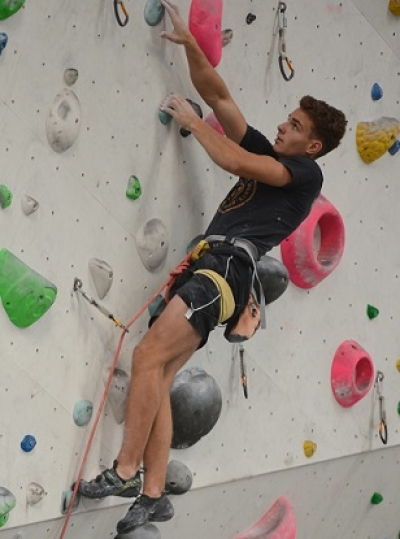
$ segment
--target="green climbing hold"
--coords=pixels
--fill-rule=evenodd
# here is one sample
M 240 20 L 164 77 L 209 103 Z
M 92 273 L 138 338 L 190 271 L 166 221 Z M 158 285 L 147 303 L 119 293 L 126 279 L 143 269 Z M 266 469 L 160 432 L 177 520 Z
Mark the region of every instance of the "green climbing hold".
M 4 209 L 11 205 L 13 196 L 10 190 L 4 185 L 0 185 L 0 206 L 3 210 Z
M 1 20 L 5 19 L 11 16 L 15 13 L 22 7 L 25 2 L 25 0 L 0 0 L 0 20 Z
M 47 312 L 56 299 L 57 293 L 57 289 L 55 285 L 37 273 L 6 249 L 0 249 L 0 295 L 3 306 L 11 322 L 18 327 L 24 328 L 29 326 L 35 322 Z
M 380 504 L 383 500 L 383 496 L 379 493 L 378 492 L 374 492 L 372 497 L 371 498 L 371 504 L 376 505 Z
M 131 199 L 134 200 L 138 199 L 141 195 L 142 194 L 142 190 L 141 185 L 139 180 L 136 176 L 133 175 L 129 178 L 128 182 L 128 186 L 126 192 L 126 196 Z
M 16 499 L 14 495 L 9 490 L 4 487 L 0 487 L 0 528 L 4 526 L 7 522 L 9 518 L 9 514 L 11 510 L 15 507 L 16 503 Z
M 160 122 L 164 125 L 166 125 L 170 123 L 172 119 L 172 116 L 168 113 L 162 110 L 159 110 L 158 113 L 158 118 Z
M 370 320 L 376 318 L 379 314 L 379 309 L 369 304 L 368 303 L 366 313 L 367 311 L 367 315 Z
M 160 0 L 147 0 L 144 9 L 144 18 L 146 22 L 149 26 L 155 26 L 159 24 L 164 16 L 165 12 L 165 9 Z
M 397 406 L 397 411 L 400 416 L 400 401 Z

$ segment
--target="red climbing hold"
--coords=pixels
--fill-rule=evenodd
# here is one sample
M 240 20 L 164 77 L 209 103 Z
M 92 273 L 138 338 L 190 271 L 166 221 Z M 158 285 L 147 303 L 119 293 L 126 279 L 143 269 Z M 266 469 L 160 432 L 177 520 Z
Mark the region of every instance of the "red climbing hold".
M 345 231 L 343 221 L 339 211 L 321 194 L 314 203 L 309 215 L 293 233 L 281 243 L 281 249 L 282 261 L 288 270 L 291 281 L 300 288 L 308 289 L 315 286 L 329 275 L 338 265 L 343 255 L 345 240 Z
M 221 125 L 217 119 L 213 111 L 206 116 L 204 121 L 216 131 L 220 134 L 223 135 L 225 134 L 223 129 Z
M 294 512 L 289 500 L 285 497 L 279 497 L 276 501 L 266 513 L 250 528 L 246 532 L 236 535 L 234 539 L 295 539 L 296 535 L 296 525 Z
M 192 0 L 189 15 L 189 27 L 198 44 L 213 67 L 217 66 L 220 62 L 222 51 L 221 25 L 222 17 L 222 9 L 223 5 L 222 0 Z
M 331 385 L 334 396 L 338 403 L 344 407 L 350 407 L 364 397 L 371 388 L 374 382 L 374 367 L 373 362 L 369 354 L 356 342 L 352 340 L 346 340 L 338 347 L 333 360 L 331 370 Z

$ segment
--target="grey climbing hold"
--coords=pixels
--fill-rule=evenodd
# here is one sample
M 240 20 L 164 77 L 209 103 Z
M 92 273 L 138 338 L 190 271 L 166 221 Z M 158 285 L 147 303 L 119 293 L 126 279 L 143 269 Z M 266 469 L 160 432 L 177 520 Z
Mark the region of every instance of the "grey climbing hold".
M 171 386 L 170 393 L 171 407 L 173 422 L 173 436 L 171 447 L 177 449 L 183 449 L 192 446 L 204 436 L 209 433 L 219 419 L 222 407 L 222 396 L 221 391 L 215 379 L 200 368 L 186 369 L 177 374 Z
M 165 488 L 168 493 L 177 494 L 183 494 L 187 492 L 191 487 L 193 482 L 193 478 L 192 474 L 190 470 L 186 465 L 181 462 L 176 460 L 169 461 L 167 468 L 166 483 Z
M 149 26 L 155 26 L 159 24 L 163 18 L 165 13 L 165 9 L 160 0 L 147 0 L 144 7 L 144 18 L 146 22 Z
M 67 85 L 67 86 L 71 86 L 77 81 L 79 74 L 78 75 L 78 70 L 74 68 L 69 68 L 65 70 L 64 75 L 64 80 Z
M 145 524 L 132 532 L 125 534 L 118 534 L 114 539 L 161 539 L 161 534 L 157 527 L 153 524 Z
M 11 205 L 13 197 L 12 192 L 4 185 L 0 185 L 0 206 L 3 210 L 4 209 Z
M 164 225 L 160 219 L 154 218 L 144 224 L 139 230 L 136 236 L 136 244 L 138 252 L 142 262 L 146 269 L 152 271 L 159 267 L 166 257 L 169 245 L 167 231 Z
M 226 29 L 221 32 L 222 44 L 223 48 L 224 47 L 230 43 L 232 41 L 233 37 L 233 30 L 231 29 Z
M 89 270 L 95 286 L 96 291 L 100 299 L 104 299 L 111 287 L 113 282 L 113 269 L 108 263 L 103 260 L 96 258 L 94 258 L 89 261 Z
M 38 209 L 39 205 L 39 203 L 33 198 L 28 195 L 23 195 L 21 199 L 21 207 L 24 214 L 28 216 L 29 215 L 33 213 Z
M 46 129 L 48 141 L 53 150 L 58 153 L 62 153 L 72 146 L 78 137 L 81 121 L 81 106 L 78 98 L 72 90 L 65 88 L 56 96 L 50 109 L 46 121 Z
M 120 424 L 124 421 L 127 402 L 129 391 L 129 383 L 130 379 L 127 373 L 123 370 L 117 367 L 114 371 L 108 395 L 108 399 L 115 419 L 118 424 Z
M 190 104 L 197 115 L 201 118 L 203 118 L 203 113 L 201 107 L 196 103 L 189 99 L 185 100 Z M 181 129 L 180 127 L 180 132 L 181 136 L 185 138 L 191 135 L 191 131 L 186 129 L 182 127 Z
M 30 505 L 35 505 L 40 502 L 43 498 L 45 494 L 45 491 L 43 487 L 37 483 L 33 482 L 31 482 L 28 486 L 26 495 L 27 503 Z
M 93 405 L 91 401 L 83 399 L 76 402 L 74 407 L 73 414 L 73 420 L 77 426 L 83 426 L 87 425 L 90 421 L 92 416 L 93 410 Z
M 264 255 L 257 263 L 257 271 L 264 293 L 266 304 L 270 304 L 281 296 L 287 288 L 289 283 L 289 275 L 286 267 L 282 262 L 268 255 Z
M 16 499 L 12 492 L 8 490 L 8 489 L 4 487 L 0 487 L 0 527 L 4 526 L 8 520 L 10 511 L 15 507 L 16 503 Z

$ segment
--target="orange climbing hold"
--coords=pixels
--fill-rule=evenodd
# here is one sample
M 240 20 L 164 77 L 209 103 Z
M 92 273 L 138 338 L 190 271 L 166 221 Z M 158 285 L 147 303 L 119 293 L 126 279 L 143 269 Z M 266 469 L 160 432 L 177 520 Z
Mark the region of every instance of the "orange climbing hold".
M 221 30 L 222 12 L 223 4 L 222 0 L 192 0 L 189 15 L 189 27 L 198 44 L 213 67 L 217 66 L 221 60 L 222 48 Z
M 268 511 L 250 528 L 246 531 L 238 535 L 236 535 L 234 539 L 295 539 L 296 535 L 296 525 L 294 511 L 289 501 L 286 497 L 279 497 Z

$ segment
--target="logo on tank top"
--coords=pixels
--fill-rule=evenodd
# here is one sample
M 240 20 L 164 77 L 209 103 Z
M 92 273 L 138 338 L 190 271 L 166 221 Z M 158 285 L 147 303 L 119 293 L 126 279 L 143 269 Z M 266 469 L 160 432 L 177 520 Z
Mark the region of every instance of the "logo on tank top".
M 225 213 L 237 209 L 241 207 L 252 199 L 256 191 L 257 186 L 257 182 L 255 180 L 240 178 L 236 185 L 232 189 L 227 196 L 220 205 L 218 211 L 221 213 Z

